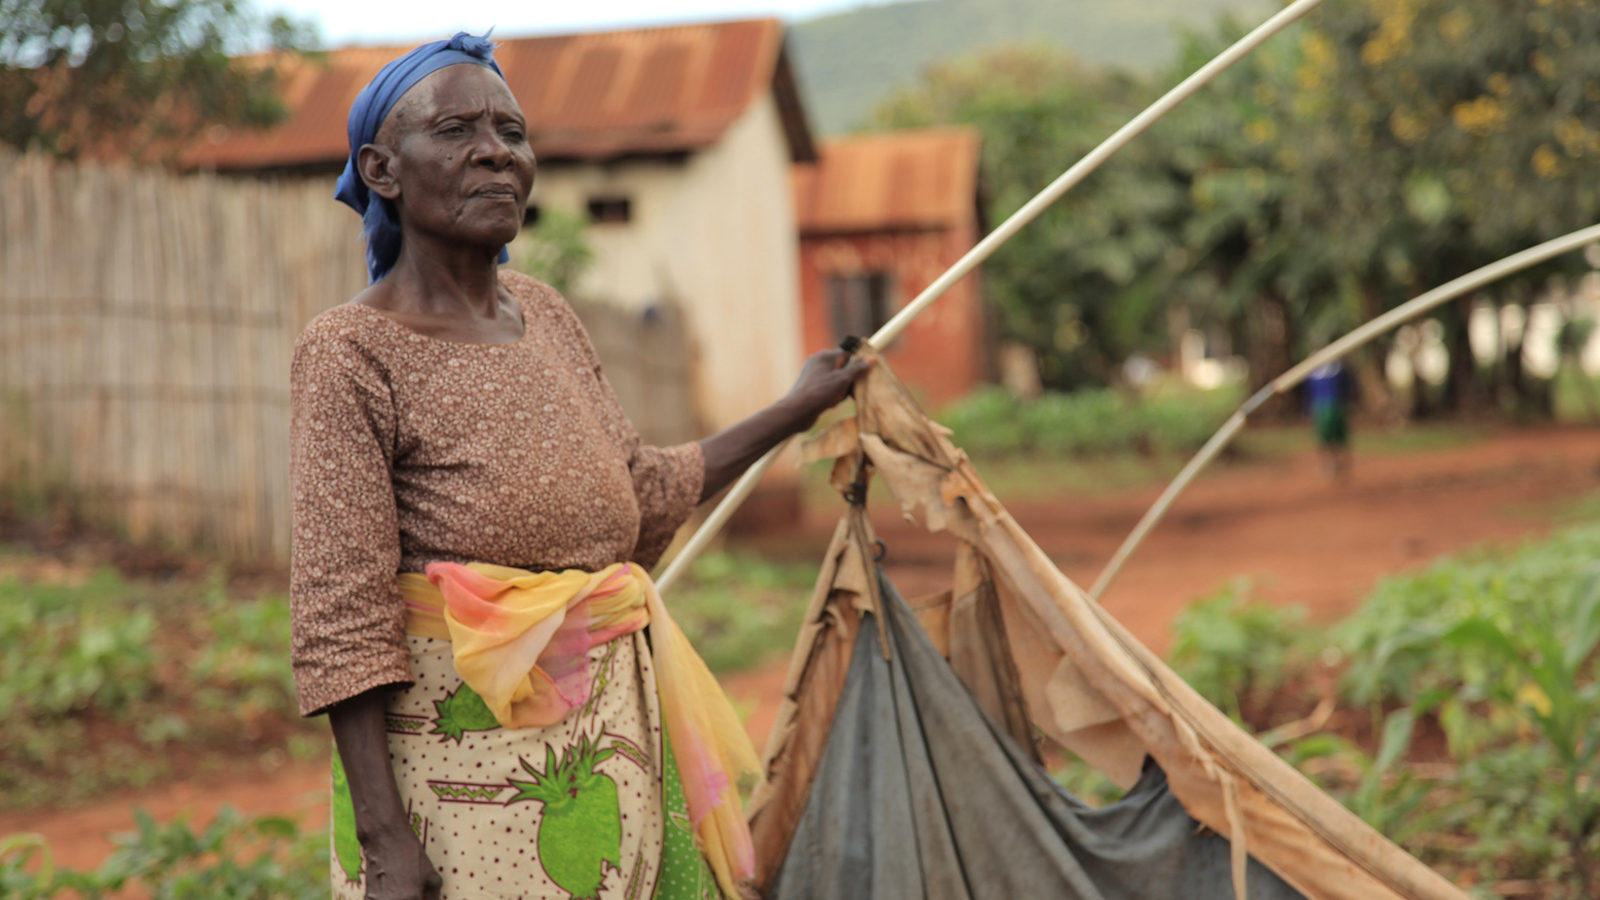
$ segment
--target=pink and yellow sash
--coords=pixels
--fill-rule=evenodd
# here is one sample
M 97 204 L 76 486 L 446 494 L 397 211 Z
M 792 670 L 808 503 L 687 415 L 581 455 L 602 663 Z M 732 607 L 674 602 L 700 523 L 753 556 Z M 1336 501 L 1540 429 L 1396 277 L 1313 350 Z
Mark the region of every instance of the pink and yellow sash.
M 753 848 L 733 776 L 759 769 L 755 750 L 721 687 L 668 614 L 646 571 L 630 563 L 615 564 L 595 573 L 574 570 L 538 572 L 479 563 L 433 563 L 422 573 L 401 573 L 398 584 L 407 606 L 407 630 L 409 634 L 451 641 L 456 670 L 507 729 L 551 725 L 588 701 L 592 682 L 587 655 L 591 648 L 648 626 L 661 709 L 698 843 L 727 897 L 740 897 L 738 883 L 754 876 Z

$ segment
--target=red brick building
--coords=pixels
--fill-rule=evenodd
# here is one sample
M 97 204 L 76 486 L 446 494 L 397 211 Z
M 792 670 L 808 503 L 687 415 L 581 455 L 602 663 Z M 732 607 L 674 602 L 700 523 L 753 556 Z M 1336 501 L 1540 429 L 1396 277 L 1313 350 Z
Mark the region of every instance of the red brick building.
M 965 127 L 863 134 L 821 143 L 817 162 L 794 165 L 792 180 L 800 237 L 801 318 L 805 354 L 837 345 L 844 335 L 869 336 L 976 244 L 982 233 L 978 188 L 979 136 Z M 976 272 L 958 283 L 909 327 L 885 354 L 897 372 L 932 409 L 964 395 L 987 376 L 988 360 L 980 282 Z

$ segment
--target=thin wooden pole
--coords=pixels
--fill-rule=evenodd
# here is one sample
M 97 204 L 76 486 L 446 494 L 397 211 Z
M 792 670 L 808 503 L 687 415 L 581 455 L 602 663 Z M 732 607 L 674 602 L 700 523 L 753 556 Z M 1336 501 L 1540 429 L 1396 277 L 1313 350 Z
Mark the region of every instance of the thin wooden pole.
M 1519 271 L 1600 240 L 1600 225 L 1595 225 L 1533 247 L 1466 274 L 1417 297 L 1359 327 L 1344 337 L 1315 353 L 1261 389 L 1233 414 L 1184 468 L 1140 521 L 1101 572 L 1089 594 L 1092 599 L 1098 600 L 1131 555 L 1165 515 L 1182 492 L 1240 429 L 1248 416 L 1273 395 L 1285 393 L 1298 385 L 1318 366 L 1343 356 L 1380 335 L 1449 301 Z
M 1135 137 L 1259 45 L 1321 4 L 1322 0 L 1295 0 L 1162 96 L 1080 160 L 982 240 L 871 337 L 870 344 L 878 350 L 888 345 L 921 313 L 1009 239 Z M 760 479 L 787 447 L 787 440 L 759 459 L 738 481 L 681 550 L 657 582 L 658 591 L 665 594 L 755 488 Z

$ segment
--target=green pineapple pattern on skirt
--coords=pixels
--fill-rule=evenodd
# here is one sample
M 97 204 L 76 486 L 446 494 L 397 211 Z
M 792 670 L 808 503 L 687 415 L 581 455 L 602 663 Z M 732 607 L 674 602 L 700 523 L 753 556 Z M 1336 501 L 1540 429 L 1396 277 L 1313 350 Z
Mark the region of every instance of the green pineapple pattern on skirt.
M 649 644 L 642 633 L 625 636 L 590 651 L 591 701 L 550 727 L 502 729 L 455 670 L 449 642 L 409 635 L 414 686 L 391 693 L 387 711 L 390 758 L 412 828 L 445 883 L 440 900 L 705 900 L 720 897 L 713 876 L 696 847 L 678 771 L 665 742 Z M 336 770 L 331 861 L 333 894 L 336 900 L 365 900 L 365 881 L 347 785 Z
M 464 682 L 457 690 L 434 702 L 437 715 L 433 722 L 434 728 L 429 734 L 441 734 L 459 744 L 467 731 L 493 731 L 501 726 L 480 695 Z
M 567 747 L 558 755 L 554 747 L 546 745 L 546 762 L 542 771 L 525 758 L 520 762 L 531 780 L 509 780 L 519 791 L 508 803 L 530 800 L 541 804 L 537 843 L 538 859 L 548 877 L 576 900 L 595 900 L 610 868 L 621 869 L 621 831 L 619 801 L 615 782 L 595 768 L 616 754 L 613 748 L 601 748 L 598 741 L 584 734 L 576 746 Z

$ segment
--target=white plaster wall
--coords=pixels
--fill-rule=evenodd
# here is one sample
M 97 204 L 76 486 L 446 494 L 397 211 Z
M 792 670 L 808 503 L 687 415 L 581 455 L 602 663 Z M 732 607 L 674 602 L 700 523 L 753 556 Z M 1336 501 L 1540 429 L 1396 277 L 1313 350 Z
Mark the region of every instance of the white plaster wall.
M 717 145 L 677 162 L 655 159 L 549 167 L 539 172 L 532 201 L 544 207 L 582 211 L 591 196 L 626 196 L 631 202 L 631 221 L 624 224 L 594 224 L 588 231 L 596 262 L 574 293 L 584 298 L 639 310 L 670 297 L 687 311 L 698 353 L 697 398 L 708 426 L 719 430 L 770 403 L 786 392 L 800 366 L 798 240 L 788 183 L 790 160 L 776 106 L 769 93 L 754 103 Z

